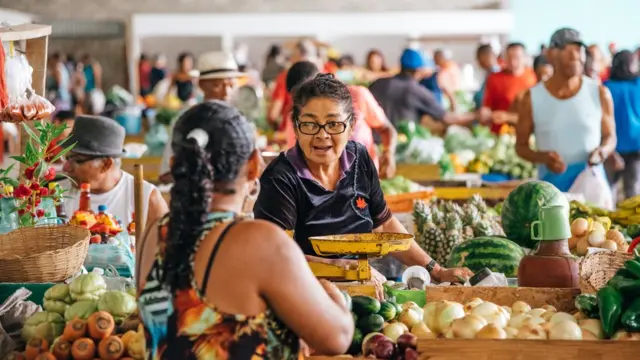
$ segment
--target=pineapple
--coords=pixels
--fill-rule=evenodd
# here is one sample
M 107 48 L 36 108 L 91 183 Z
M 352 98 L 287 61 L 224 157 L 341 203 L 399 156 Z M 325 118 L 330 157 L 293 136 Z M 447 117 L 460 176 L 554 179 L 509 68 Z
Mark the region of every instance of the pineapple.
M 446 230 L 444 240 L 444 242 L 441 242 L 436 250 L 436 254 L 429 254 L 435 257 L 436 261 L 441 264 L 446 263 L 450 253 L 457 244 L 463 241 L 462 228 L 462 223 L 458 215 L 454 213 L 450 213 L 446 215 Z
M 474 230 L 472 226 L 465 226 L 467 225 L 463 226 L 463 230 L 462 234 L 463 238 L 465 241 L 468 240 L 473 239 L 475 236 Z
M 426 252 L 432 256 L 435 254 L 438 248 L 444 241 L 444 235 L 443 231 L 440 227 L 440 223 L 435 221 L 434 219 L 441 221 L 443 217 L 442 213 L 434 206 L 430 207 L 420 201 L 419 201 L 414 204 L 414 219 L 416 230 L 415 238 L 418 245 Z
M 489 222 L 481 221 L 479 222 L 478 222 L 474 228 L 474 231 L 475 237 L 490 236 L 495 235 L 494 230 L 492 226 Z
M 485 202 L 479 194 L 475 194 L 468 200 L 468 204 L 473 205 L 477 208 L 480 213 L 485 214 L 488 209 L 488 208 Z
M 471 204 L 468 204 L 464 206 L 465 211 L 462 217 L 463 224 L 466 226 L 474 227 L 480 219 L 480 216 L 477 207 Z

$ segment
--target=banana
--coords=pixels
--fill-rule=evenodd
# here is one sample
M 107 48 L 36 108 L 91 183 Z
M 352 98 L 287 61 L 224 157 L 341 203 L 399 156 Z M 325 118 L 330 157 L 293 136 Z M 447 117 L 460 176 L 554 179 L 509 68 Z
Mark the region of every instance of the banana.
M 618 208 L 625 209 L 631 209 L 636 210 L 634 209 L 640 206 L 640 195 L 639 195 L 627 199 L 618 204 Z
M 605 229 L 606 230 L 608 231 L 611 227 L 612 222 L 610 218 L 608 217 L 598 217 L 594 220 L 597 222 L 601 223 Z
M 610 215 L 610 211 L 608 211 L 608 210 L 596 207 L 592 207 L 593 214 L 597 216 L 602 216 L 607 217 Z
M 627 220 L 631 222 L 631 224 L 640 224 L 640 214 L 637 214 L 630 216 L 624 220 Z
M 636 214 L 635 210 L 627 209 L 619 209 L 614 212 L 610 214 L 610 217 L 614 219 L 620 220 L 621 219 L 625 219 Z

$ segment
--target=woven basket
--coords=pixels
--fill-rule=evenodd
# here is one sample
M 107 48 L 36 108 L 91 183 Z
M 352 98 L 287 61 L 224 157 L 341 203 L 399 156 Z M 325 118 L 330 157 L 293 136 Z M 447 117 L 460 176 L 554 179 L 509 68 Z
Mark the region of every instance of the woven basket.
M 610 279 L 615 275 L 616 271 L 624 266 L 624 262 L 633 258 L 633 254 L 611 251 L 601 251 L 585 257 L 580 264 L 580 287 L 582 293 L 587 293 L 594 294 L 600 289 L 605 286 Z
M 89 231 L 80 227 L 69 225 L 55 225 L 21 228 L 0 236 L 0 282 L 27 283 L 34 283 L 57 282 L 65 280 L 80 270 L 87 255 L 90 235 Z

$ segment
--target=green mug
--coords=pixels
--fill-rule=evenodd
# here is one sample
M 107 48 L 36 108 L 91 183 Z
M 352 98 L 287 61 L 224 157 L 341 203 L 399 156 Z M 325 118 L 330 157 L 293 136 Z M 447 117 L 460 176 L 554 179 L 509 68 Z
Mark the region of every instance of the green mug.
M 539 211 L 539 220 L 532 222 L 531 227 L 531 237 L 535 240 L 552 240 L 567 239 L 571 237 L 569 215 L 565 206 L 559 205 L 543 206 Z

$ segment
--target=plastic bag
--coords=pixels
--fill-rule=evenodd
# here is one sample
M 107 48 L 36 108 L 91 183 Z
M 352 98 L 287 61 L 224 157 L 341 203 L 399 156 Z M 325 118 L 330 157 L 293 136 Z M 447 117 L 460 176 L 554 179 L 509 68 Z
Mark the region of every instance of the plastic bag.
M 603 209 L 614 210 L 614 205 L 612 191 L 606 179 L 603 168 L 600 166 L 595 167 L 588 167 L 580 173 L 569 190 L 570 193 L 580 194 L 584 196 L 585 201 Z

